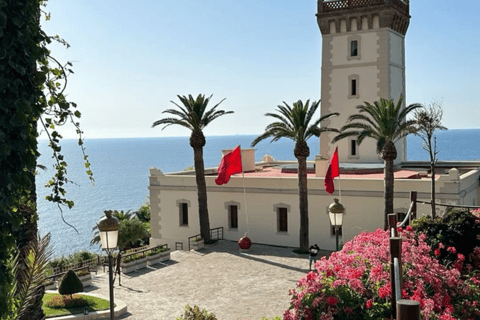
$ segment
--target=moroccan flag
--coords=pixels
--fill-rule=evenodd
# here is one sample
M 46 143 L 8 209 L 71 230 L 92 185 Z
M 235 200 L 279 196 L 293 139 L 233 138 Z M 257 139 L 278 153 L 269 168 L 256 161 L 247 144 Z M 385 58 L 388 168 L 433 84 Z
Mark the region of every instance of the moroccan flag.
M 218 168 L 218 175 L 214 182 L 218 185 L 220 185 L 228 183 L 230 176 L 237 173 L 241 173 L 243 171 L 242 167 L 242 163 L 240 146 L 238 146 L 230 152 L 224 155 L 222 159 Z
M 334 186 L 334 178 L 340 176 L 339 168 L 338 151 L 338 147 L 336 147 L 334 154 L 333 154 L 328 168 L 325 177 L 324 182 L 325 190 L 330 194 L 331 194 L 335 191 Z

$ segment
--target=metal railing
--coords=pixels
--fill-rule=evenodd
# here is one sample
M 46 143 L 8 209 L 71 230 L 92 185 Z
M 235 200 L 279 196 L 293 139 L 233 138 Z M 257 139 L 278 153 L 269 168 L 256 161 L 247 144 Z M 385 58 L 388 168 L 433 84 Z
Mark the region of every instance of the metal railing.
M 224 238 L 224 228 L 222 227 L 218 227 L 216 228 L 211 228 L 210 231 L 210 239 L 215 240 L 223 240 Z M 201 234 L 197 234 L 192 236 L 187 239 L 188 245 L 188 251 L 192 250 L 191 249 L 191 242 L 198 241 L 196 240 L 202 239 L 201 236 Z M 182 247 L 183 249 L 183 245 L 182 243 Z
M 399 9 L 406 12 L 408 15 L 408 0 L 339 0 L 335 1 L 324 1 L 322 6 L 323 12 L 328 12 L 353 8 L 357 8 L 373 6 L 391 3 L 392 4 Z
M 417 215 L 417 203 L 431 205 L 431 201 L 425 201 L 417 200 L 418 195 L 417 191 L 411 191 L 410 194 L 410 206 L 405 218 L 398 226 L 400 227 L 404 227 L 410 223 L 413 219 L 416 219 Z M 435 202 L 435 206 L 449 207 L 453 208 L 476 209 L 480 208 L 480 206 L 470 206 L 460 205 L 446 204 Z
M 210 235 L 211 239 L 219 240 L 223 240 L 224 238 L 224 231 L 223 227 L 218 227 L 216 228 L 210 229 Z

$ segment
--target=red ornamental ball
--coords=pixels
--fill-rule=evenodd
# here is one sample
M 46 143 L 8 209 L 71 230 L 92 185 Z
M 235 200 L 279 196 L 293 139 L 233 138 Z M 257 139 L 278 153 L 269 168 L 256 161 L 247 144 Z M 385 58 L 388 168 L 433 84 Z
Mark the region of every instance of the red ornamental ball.
M 251 246 L 251 240 L 245 235 L 239 239 L 238 244 L 241 249 L 249 249 Z

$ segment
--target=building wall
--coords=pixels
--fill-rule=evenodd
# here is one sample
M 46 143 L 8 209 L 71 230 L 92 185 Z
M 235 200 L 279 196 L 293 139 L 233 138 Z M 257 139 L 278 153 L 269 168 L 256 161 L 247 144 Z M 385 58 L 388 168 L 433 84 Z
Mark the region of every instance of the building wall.
M 259 243 L 295 247 L 299 246 L 299 223 L 298 178 L 250 178 L 232 177 L 228 185 L 216 186 L 214 182 L 215 176 L 206 176 L 210 228 L 223 227 L 225 239 L 237 241 L 247 230 L 247 218 L 243 190 L 244 183 L 246 191 L 246 200 L 248 207 L 248 234 L 254 243 Z M 151 243 L 155 245 L 167 243 L 171 248 L 175 248 L 175 242 L 182 242 L 184 250 L 188 248 L 187 238 L 200 233 L 198 214 L 198 205 L 195 176 L 164 175 L 159 171 L 151 170 L 150 191 L 152 222 L 151 228 L 152 234 Z M 346 207 L 342 241 L 346 241 L 363 231 L 372 231 L 383 226 L 384 216 L 383 179 L 345 179 L 341 180 L 342 193 L 341 202 Z M 324 178 L 308 178 L 309 196 L 309 208 L 310 244 L 316 243 L 323 249 L 333 250 L 335 245 L 335 237 L 331 234 L 328 213 L 328 207 L 339 194 L 329 195 L 324 191 Z M 460 176 L 444 174 L 437 181 L 437 198 L 444 203 L 476 202 L 478 190 L 478 169 Z M 418 190 L 418 199 L 428 201 L 430 197 L 430 179 L 395 179 L 394 212 L 406 212 L 410 204 L 410 190 Z M 288 207 L 288 233 L 277 232 L 277 217 L 275 209 L 278 206 Z M 228 204 L 238 204 L 238 230 L 228 229 Z M 189 202 L 189 227 L 179 225 L 179 201 Z M 429 212 L 429 207 L 419 205 L 419 216 Z M 335 181 L 335 189 L 339 188 L 338 177 Z M 468 190 L 464 197 L 462 190 Z

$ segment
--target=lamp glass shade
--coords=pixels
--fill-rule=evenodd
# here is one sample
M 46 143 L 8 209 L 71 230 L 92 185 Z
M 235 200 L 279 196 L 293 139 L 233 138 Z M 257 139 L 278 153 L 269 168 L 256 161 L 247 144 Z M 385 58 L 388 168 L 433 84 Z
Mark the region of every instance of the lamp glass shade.
M 335 213 L 329 212 L 330 221 L 332 226 L 342 226 L 343 220 L 343 213 Z
M 100 231 L 101 244 L 103 249 L 108 250 L 114 249 L 117 247 L 118 237 L 118 230 L 114 230 L 112 231 Z

